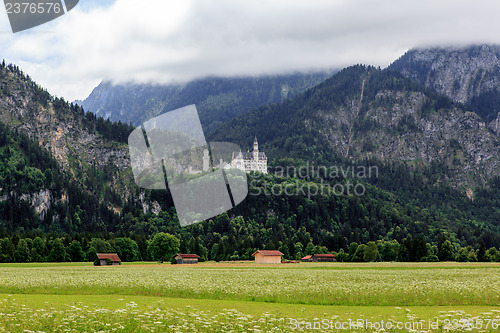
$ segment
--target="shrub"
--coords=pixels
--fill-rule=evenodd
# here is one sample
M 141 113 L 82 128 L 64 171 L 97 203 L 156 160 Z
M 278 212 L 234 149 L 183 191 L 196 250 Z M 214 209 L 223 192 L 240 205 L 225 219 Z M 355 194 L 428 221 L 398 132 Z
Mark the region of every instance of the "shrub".
M 428 256 L 427 256 L 425 261 L 428 262 L 439 262 L 439 258 L 435 255 L 430 255 Z

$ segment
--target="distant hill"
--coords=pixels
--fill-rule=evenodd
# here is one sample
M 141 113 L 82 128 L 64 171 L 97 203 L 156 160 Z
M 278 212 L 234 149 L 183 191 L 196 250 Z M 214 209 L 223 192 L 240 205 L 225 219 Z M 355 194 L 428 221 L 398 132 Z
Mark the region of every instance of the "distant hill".
M 84 101 L 77 101 L 85 110 L 94 112 L 98 116 L 115 121 L 138 125 L 147 120 L 162 113 L 191 104 L 196 104 L 204 130 L 208 133 L 224 122 L 244 113 L 255 107 L 272 103 L 278 103 L 291 98 L 311 87 L 316 85 L 331 76 L 331 72 L 320 72 L 307 74 L 300 73 L 284 75 L 253 77 L 227 78 L 213 77 L 195 80 L 181 85 L 121 84 L 115 85 L 108 81 L 100 83 Z

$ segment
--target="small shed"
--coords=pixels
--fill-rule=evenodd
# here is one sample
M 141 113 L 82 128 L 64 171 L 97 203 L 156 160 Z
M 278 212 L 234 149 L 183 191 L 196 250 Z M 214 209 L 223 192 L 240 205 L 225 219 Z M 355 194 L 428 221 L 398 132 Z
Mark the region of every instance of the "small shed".
M 302 256 L 301 261 L 306 262 L 310 262 L 314 261 L 312 259 L 312 255 L 308 255 L 303 257 Z
M 99 265 L 102 266 L 106 266 L 107 264 L 108 258 L 111 262 L 111 265 L 120 265 L 121 263 L 121 261 L 117 253 L 97 253 L 97 257 L 99 260 Z
M 281 257 L 284 254 L 279 251 L 275 250 L 257 250 L 256 252 L 251 255 L 255 257 L 255 263 L 258 264 L 280 264 L 281 262 Z
M 197 264 L 200 257 L 196 254 L 176 254 L 174 257 L 174 258 L 177 262 L 177 264 Z
M 312 261 L 315 262 L 332 262 L 336 261 L 335 255 L 331 254 L 313 254 L 312 257 Z

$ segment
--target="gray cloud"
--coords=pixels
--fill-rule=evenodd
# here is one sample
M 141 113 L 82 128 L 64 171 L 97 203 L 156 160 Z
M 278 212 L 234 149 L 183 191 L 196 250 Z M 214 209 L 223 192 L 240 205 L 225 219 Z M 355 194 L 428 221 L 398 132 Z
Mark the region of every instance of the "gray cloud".
M 110 79 L 120 82 L 129 81 L 165 83 L 175 81 L 180 82 L 208 75 L 248 75 L 342 67 L 358 63 L 386 66 L 411 47 L 479 43 L 500 43 L 500 22 L 496 16 L 500 9 L 500 3 L 495 0 L 464 1 L 436 0 L 409 1 L 393 0 L 376 1 L 372 0 L 345 1 L 341 0 L 258 0 L 250 1 L 228 0 L 207 1 L 203 0 L 184 0 L 180 2 L 161 0 L 117 0 L 113 5 L 83 10 L 77 8 L 46 27 L 40 27 L 28 33 L 12 35 L 4 33 L 0 35 L 0 45 L 7 60 L 17 63 L 29 74 L 53 93 L 71 99 L 84 98 L 101 79 Z M 39 33 L 48 29 L 52 33 Z

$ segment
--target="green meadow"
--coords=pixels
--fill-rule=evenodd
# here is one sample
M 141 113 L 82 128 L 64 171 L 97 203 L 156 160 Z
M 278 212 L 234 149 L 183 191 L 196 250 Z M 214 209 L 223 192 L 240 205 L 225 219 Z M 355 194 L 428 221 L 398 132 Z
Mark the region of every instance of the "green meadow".
M 115 332 L 232 332 L 349 331 L 363 332 L 382 331 L 380 325 L 392 325 L 391 331 L 475 331 L 500 332 L 500 265 L 495 263 L 385 263 L 355 264 L 333 263 L 307 263 L 260 266 L 249 263 L 206 263 L 195 265 L 177 265 L 150 263 L 126 264 L 121 266 L 95 267 L 87 263 L 75 264 L 0 264 L 0 332 L 104 331 Z

